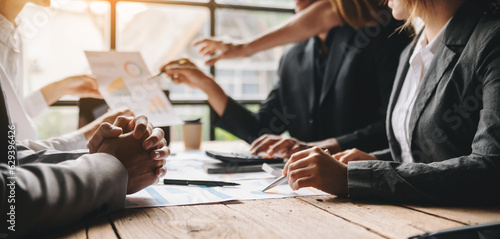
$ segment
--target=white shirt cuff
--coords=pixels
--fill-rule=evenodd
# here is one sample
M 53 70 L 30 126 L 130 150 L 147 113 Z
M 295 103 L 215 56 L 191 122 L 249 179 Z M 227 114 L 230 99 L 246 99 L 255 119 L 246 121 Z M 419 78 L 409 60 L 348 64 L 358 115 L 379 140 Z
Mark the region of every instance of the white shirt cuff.
M 69 133 L 68 133 L 61 136 L 57 138 L 60 143 L 61 149 L 58 150 L 69 150 L 84 149 L 88 149 L 88 147 L 86 139 L 83 133 L 79 131 L 74 131 Z
M 24 102 L 23 103 L 27 113 L 31 118 L 33 118 L 39 115 L 49 108 L 49 107 L 43 95 L 40 90 L 38 90 L 33 92 L 24 98 Z

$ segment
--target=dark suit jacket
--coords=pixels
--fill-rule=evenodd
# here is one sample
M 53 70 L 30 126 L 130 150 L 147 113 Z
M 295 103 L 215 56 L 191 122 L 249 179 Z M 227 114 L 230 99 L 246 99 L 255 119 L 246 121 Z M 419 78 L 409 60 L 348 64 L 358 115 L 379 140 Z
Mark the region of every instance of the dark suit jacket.
M 473 3 L 467 2 L 458 11 L 449 23 L 429 69 L 423 79 L 412 113 L 410 123 L 411 151 L 416 163 L 401 164 L 401 149 L 394 135 L 394 130 L 391 123 L 391 116 L 407 73 L 409 66 L 409 59 L 413 51 L 412 45 L 403 51 L 394 88 L 391 97 L 387 119 L 388 136 L 390 144 L 390 154 L 378 154 L 379 158 L 393 161 L 353 162 L 349 164 L 349 192 L 351 197 L 372 197 L 408 201 L 427 201 L 443 203 L 500 203 L 500 20 L 496 17 L 483 15 L 483 11 Z
M 17 156 L 17 152 L 15 148 L 13 150 L 9 150 L 9 142 L 10 140 L 8 139 L 9 131 L 11 131 L 11 123 L 8 110 L 7 109 L 7 103 L 4 97 L 4 92 L 1 86 L 0 89 L 0 131 L 2 139 L 0 139 L 0 145 L 2 148 L 2 152 L 3 152 L 0 157 L 0 163 L 5 163 L 7 164 L 9 160 L 8 155 Z M 9 151 L 13 151 L 10 154 Z M 15 136 L 12 138 L 15 139 Z
M 385 115 L 389 97 L 397 67 L 399 55 L 410 40 L 407 34 L 393 34 L 399 25 L 398 21 L 390 20 L 384 27 L 380 26 L 374 29 L 355 29 L 345 26 L 332 29 L 333 39 L 329 48 L 329 52 L 318 109 L 319 117 L 314 117 L 313 112 L 315 94 L 314 87 L 314 42 L 313 38 L 298 44 L 285 53 L 281 60 L 279 71 L 280 80 L 268 97 L 262 104 L 257 114 L 252 113 L 230 98 L 223 116 L 219 118 L 216 125 L 234 134 L 238 137 L 250 143 L 258 137 L 264 134 L 280 134 L 288 130 L 290 135 L 302 141 L 311 142 L 336 137 L 342 148 L 350 148 L 355 147 L 367 150 L 384 149 L 387 145 L 387 140 L 385 134 Z M 315 118 L 320 119 L 316 123 Z

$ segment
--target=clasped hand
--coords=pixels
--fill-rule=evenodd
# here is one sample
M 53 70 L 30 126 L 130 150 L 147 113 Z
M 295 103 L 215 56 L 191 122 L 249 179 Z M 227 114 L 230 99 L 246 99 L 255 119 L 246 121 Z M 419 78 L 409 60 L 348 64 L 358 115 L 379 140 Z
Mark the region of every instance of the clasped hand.
M 125 117 L 121 116 L 116 119 L 113 125 L 106 123 L 101 124 L 99 128 L 89 142 L 89 153 L 107 153 L 116 157 L 123 165 L 127 169 L 128 175 L 127 194 L 133 193 L 159 181 L 159 177 L 166 175 L 166 170 L 164 167 L 167 158 L 170 153 L 165 139 L 163 130 L 153 127 L 145 115 L 140 115 L 136 117 Z

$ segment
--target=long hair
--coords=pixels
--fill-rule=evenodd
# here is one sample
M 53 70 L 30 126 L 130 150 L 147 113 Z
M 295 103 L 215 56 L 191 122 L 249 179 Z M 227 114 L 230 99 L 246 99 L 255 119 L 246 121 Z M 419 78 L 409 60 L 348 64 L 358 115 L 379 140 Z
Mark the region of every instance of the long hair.
M 330 0 L 331 4 L 335 11 L 339 13 L 340 17 L 350 26 L 356 28 L 361 28 L 373 25 L 379 24 L 388 19 L 382 19 L 385 18 L 390 17 L 390 11 L 386 5 L 383 0 Z
M 405 6 L 405 8 L 409 10 L 409 17 L 406 21 L 406 26 L 411 25 L 412 20 L 419 16 L 425 21 L 425 16 L 420 15 L 424 11 L 432 11 L 435 2 L 444 0 L 401 0 Z M 465 0 L 473 2 L 477 4 L 481 7 L 484 12 L 484 14 L 496 16 L 500 15 L 500 0 Z

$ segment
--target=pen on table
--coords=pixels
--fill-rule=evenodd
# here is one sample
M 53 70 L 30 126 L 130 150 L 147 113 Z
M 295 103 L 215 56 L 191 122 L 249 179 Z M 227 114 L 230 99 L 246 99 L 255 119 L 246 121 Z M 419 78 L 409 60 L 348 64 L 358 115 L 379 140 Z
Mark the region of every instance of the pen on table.
M 268 186 L 261 191 L 264 192 L 280 184 L 286 180 L 286 175 L 283 175 L 281 176 L 275 180 Z
M 198 185 L 211 187 L 214 186 L 221 186 L 219 187 L 226 186 L 238 186 L 241 184 L 230 182 L 216 181 L 196 180 L 185 180 L 169 179 L 165 179 L 164 178 L 163 183 L 167 185 Z

